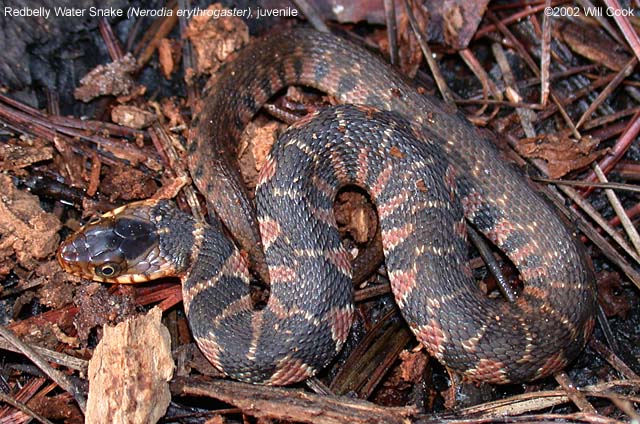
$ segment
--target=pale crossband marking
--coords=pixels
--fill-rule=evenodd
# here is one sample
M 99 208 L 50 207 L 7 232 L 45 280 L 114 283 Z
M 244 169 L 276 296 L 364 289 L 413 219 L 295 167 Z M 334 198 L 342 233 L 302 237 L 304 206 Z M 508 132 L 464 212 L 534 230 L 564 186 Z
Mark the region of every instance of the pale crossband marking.
M 412 268 L 408 270 L 393 270 L 388 273 L 391 285 L 392 285 L 396 301 L 401 308 L 405 307 L 406 299 L 407 295 L 415 289 L 418 283 L 418 271 L 415 263 Z
M 340 273 L 350 278 L 352 274 L 351 269 L 351 258 L 348 252 L 341 248 L 333 250 L 309 249 L 294 249 L 293 252 L 295 256 L 300 257 L 321 258 L 325 259 L 336 267 Z
M 408 238 L 412 235 L 414 231 L 414 227 L 412 223 L 407 223 L 401 227 L 389 229 L 382 229 L 383 246 L 385 254 L 385 256 L 393 252 L 397 246 L 401 244 Z
M 381 221 L 387 218 L 395 211 L 399 208 L 406 208 L 407 202 L 409 198 L 410 194 L 408 190 L 403 189 L 400 193 L 390 199 L 386 202 L 378 205 L 377 208 L 378 214 Z
M 206 280 L 199 281 L 188 288 L 183 287 L 183 300 L 185 304 L 185 310 L 188 316 L 189 312 L 189 306 L 193 298 L 203 291 L 209 288 L 215 287 L 220 280 L 229 276 L 240 279 L 244 284 L 248 285 L 250 282 L 248 275 L 248 270 L 245 259 L 242 256 L 239 251 L 236 250 L 224 263 L 215 275 Z
M 287 356 L 278 362 L 278 368 L 268 381 L 269 384 L 274 385 L 279 385 L 286 384 L 291 381 L 299 381 L 304 380 L 316 374 L 317 370 L 313 367 L 297 359 Z

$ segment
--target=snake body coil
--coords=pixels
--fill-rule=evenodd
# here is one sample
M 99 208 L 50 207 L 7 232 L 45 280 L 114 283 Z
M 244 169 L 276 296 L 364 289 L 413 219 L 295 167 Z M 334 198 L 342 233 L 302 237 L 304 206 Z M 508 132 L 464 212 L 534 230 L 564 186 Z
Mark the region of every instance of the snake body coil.
M 519 173 L 502 161 L 492 145 L 461 116 L 423 94 L 376 57 L 333 36 L 299 28 L 249 45 L 218 77 L 194 126 L 188 159 L 195 183 L 242 247 L 257 259 L 257 271 L 264 275 L 268 266 L 272 289 L 266 308 L 253 312 L 248 292 L 249 274 L 241 254 L 216 224 L 209 226 L 194 222 L 167 201 L 146 201 L 111 212 L 64 243 L 58 255 L 62 266 L 71 272 L 101 281 L 134 282 L 165 275 L 181 276 L 185 307 L 196 342 L 211 362 L 232 377 L 253 382 L 284 385 L 308 377 L 331 360 L 348 335 L 352 315 L 350 269 L 347 254 L 342 249 L 331 210 L 336 189 L 348 183 L 367 188 L 379 211 L 387 269 L 396 301 L 416 337 L 442 363 L 475 380 L 503 383 L 531 380 L 559 370 L 582 349 L 594 325 L 595 281 L 581 246 L 548 205 L 532 189 Z M 292 127 L 276 145 L 261 173 L 257 194 L 257 216 L 233 164 L 239 135 L 246 123 L 268 98 L 290 83 L 309 85 L 330 93 L 344 102 L 372 107 L 341 106 L 319 113 Z M 515 303 L 491 300 L 477 290 L 466 262 L 462 215 L 517 265 L 524 287 Z

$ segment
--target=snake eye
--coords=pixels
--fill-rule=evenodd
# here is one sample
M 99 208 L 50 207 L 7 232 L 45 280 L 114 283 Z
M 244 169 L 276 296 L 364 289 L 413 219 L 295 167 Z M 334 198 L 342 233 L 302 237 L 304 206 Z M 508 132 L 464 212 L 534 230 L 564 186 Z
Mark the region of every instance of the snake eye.
M 101 265 L 95 269 L 95 274 L 101 277 L 111 278 L 117 275 L 120 271 L 120 266 L 115 263 L 108 263 Z

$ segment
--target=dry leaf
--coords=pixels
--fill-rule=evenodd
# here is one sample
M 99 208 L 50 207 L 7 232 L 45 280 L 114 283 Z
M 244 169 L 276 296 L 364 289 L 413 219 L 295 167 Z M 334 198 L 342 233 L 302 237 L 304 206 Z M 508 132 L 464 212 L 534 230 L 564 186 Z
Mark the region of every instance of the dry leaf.
M 578 141 L 570 137 L 569 133 L 564 134 L 544 134 L 536 137 L 523 139 L 519 140 L 515 148 L 522 156 L 529 158 L 541 158 L 548 162 L 548 174 L 550 178 L 559 178 L 572 171 L 584 168 L 598 158 L 606 153 L 606 150 L 600 150 L 594 151 L 598 144 L 590 136 L 586 136 Z

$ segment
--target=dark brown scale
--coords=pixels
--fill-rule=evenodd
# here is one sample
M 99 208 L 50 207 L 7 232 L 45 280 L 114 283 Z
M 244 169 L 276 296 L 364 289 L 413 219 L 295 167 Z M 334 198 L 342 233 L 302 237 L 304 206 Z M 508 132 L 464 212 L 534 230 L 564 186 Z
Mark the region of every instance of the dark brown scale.
M 469 369 L 468 375 L 476 379 L 498 382 L 527 380 L 549 374 L 562 367 L 582 349 L 592 328 L 595 303 L 594 276 L 581 247 L 550 206 L 535 193 L 519 172 L 502 161 L 490 141 L 458 113 L 452 111 L 437 99 L 420 94 L 413 84 L 392 70 L 387 64 L 362 49 L 332 35 L 319 33 L 306 29 L 295 29 L 254 42 L 243 50 L 218 78 L 206 99 L 202 114 L 194 125 L 189 161 L 191 171 L 204 170 L 194 181 L 203 192 L 212 184 L 213 194 L 210 203 L 243 248 L 251 253 L 261 274 L 265 275 L 264 258 L 260 246 L 255 214 L 235 165 L 235 155 L 241 128 L 266 100 L 286 85 L 295 84 L 308 85 L 329 93 L 345 103 L 366 104 L 385 110 L 393 110 L 411 119 L 414 126 L 440 135 L 440 146 L 454 167 L 466 218 L 510 257 L 520 270 L 527 289 L 518 301 L 519 311 L 504 305 L 491 303 L 477 308 L 475 299 L 463 290 L 453 289 L 431 306 L 449 317 L 438 323 L 427 322 L 417 303 L 422 289 L 418 288 L 406 298 L 405 313 L 415 317 L 414 330 L 420 340 L 432 346 L 431 351 L 457 369 Z M 451 301 L 452 296 L 468 300 L 461 304 Z M 247 95 L 254 97 L 252 102 L 246 100 Z M 350 71 L 359 68 L 358 75 Z

